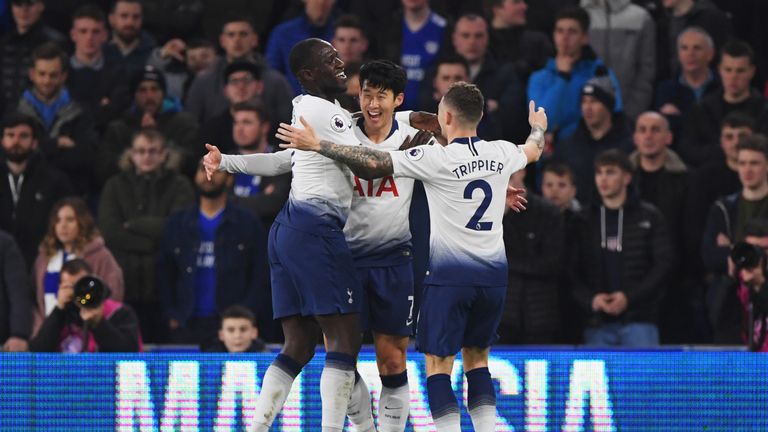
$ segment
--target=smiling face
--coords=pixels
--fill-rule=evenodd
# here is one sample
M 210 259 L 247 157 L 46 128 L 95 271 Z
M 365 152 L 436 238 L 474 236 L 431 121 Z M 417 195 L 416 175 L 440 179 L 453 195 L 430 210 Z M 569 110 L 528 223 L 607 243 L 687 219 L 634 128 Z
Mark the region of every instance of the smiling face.
M 347 78 L 344 69 L 344 63 L 340 58 L 336 50 L 330 43 L 324 42 L 315 52 L 315 57 L 311 66 L 307 71 L 306 80 L 311 81 L 307 84 L 314 84 L 314 87 L 326 94 L 338 94 L 346 91 L 346 82 Z
M 391 89 L 383 89 L 370 86 L 366 80 L 359 95 L 360 105 L 364 118 L 366 127 L 376 128 L 377 129 L 385 126 L 390 123 L 396 108 L 401 105 L 404 97 L 403 93 L 395 95 Z

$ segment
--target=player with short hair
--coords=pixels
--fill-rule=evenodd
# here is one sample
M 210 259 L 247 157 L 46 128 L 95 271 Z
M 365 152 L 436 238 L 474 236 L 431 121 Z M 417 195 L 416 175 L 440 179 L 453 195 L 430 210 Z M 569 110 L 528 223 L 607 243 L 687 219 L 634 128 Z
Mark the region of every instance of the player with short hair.
M 451 387 L 450 377 L 456 353 L 461 350 L 468 383 L 469 410 L 476 431 L 492 431 L 495 427 L 495 392 L 487 366 L 490 346 L 496 339 L 496 332 L 502 313 L 507 282 L 507 264 L 502 233 L 502 225 L 508 181 L 512 173 L 537 160 L 543 150 L 547 119 L 543 109 L 536 111 L 534 101 L 530 103 L 529 121 L 532 131 L 524 146 L 517 146 L 505 141 L 484 141 L 475 136 L 485 101 L 477 86 L 461 82 L 451 87 L 438 106 L 438 120 L 449 145 L 418 146 L 405 151 L 380 151 L 362 146 L 353 147 L 336 144 L 316 135 L 309 123 L 299 117 L 304 129 L 282 123 L 276 136 L 287 143 L 282 147 L 313 151 L 348 165 L 357 176 L 369 179 L 391 175 L 415 178 L 423 182 L 429 203 L 431 219 L 430 258 L 417 330 L 417 348 L 426 355 L 429 405 L 438 431 L 461 431 L 458 405 Z

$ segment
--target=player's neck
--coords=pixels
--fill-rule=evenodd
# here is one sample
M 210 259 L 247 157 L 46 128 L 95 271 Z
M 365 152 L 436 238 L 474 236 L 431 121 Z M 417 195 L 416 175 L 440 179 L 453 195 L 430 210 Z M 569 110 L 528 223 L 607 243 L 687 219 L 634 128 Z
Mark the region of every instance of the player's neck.
M 379 127 L 371 125 L 366 122 L 364 124 L 364 128 L 365 134 L 371 142 L 378 144 L 386 140 L 391 132 L 394 119 L 395 118 L 391 118 L 390 121 L 384 123 Z
M 450 143 L 457 139 L 469 137 L 473 137 L 477 136 L 477 132 L 476 128 L 462 128 L 458 129 L 446 131 L 446 138 L 448 139 L 448 143 Z
M 428 6 L 424 6 L 424 7 L 416 9 L 405 9 L 404 12 L 406 23 L 411 31 L 415 31 L 421 28 L 425 24 L 429 17 L 431 11 Z

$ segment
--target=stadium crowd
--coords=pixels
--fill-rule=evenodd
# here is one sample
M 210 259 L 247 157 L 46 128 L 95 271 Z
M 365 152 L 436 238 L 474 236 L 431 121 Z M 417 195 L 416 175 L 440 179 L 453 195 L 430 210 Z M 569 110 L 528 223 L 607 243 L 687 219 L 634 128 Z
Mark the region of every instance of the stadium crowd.
M 348 111 L 359 111 L 359 67 L 368 60 L 389 59 L 403 66 L 408 78 L 402 109 L 432 112 L 453 82 L 476 83 L 486 98 L 479 136 L 522 143 L 528 133 L 528 100 L 546 109 L 550 125 L 543 160 L 510 178 L 510 185 L 527 189 L 528 210 L 506 213 L 503 230 L 509 264 L 509 289 L 499 334 L 501 343 L 651 346 L 662 344 L 743 344 L 748 333 L 743 312 L 750 296 L 742 291 L 729 251 L 742 240 L 768 250 L 768 34 L 760 29 L 768 14 L 768 3 L 757 0 L 376 0 L 243 1 L 239 0 L 13 0 L 0 2 L 0 110 L 3 119 L 0 199 L 0 343 L 5 351 L 137 351 L 145 344 L 195 344 L 208 351 L 254 351 L 283 338 L 272 316 L 266 233 L 289 194 L 290 174 L 273 177 L 218 173 L 208 182 L 201 161 L 208 141 L 228 154 L 275 152 L 277 124 L 291 121 L 292 99 L 302 90 L 289 68 L 288 53 L 297 42 L 312 36 L 331 42 L 346 65 L 348 89 L 338 100 Z M 417 282 L 426 270 L 429 223 L 423 190 L 416 187 L 411 217 Z M 73 306 L 73 285 L 94 275 L 112 297 L 95 312 Z

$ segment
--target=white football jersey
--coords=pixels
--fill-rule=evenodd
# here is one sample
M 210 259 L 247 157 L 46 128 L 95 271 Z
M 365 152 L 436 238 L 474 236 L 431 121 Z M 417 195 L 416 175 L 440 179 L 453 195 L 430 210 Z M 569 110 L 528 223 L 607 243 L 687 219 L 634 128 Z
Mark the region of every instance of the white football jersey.
M 278 217 L 278 221 L 298 229 L 314 232 L 322 231 L 330 225 L 338 229 L 343 227 L 348 217 L 352 196 L 352 173 L 345 165 L 314 152 L 295 150 L 290 153 L 293 177 L 288 201 Z M 352 129 L 353 124 L 350 114 L 337 103 L 332 103 L 324 99 L 309 95 L 300 95 L 293 99 L 293 109 L 292 126 L 303 128 L 299 118 L 303 117 L 313 128 L 318 138 L 343 145 L 360 145 Z
M 395 176 L 406 176 L 423 181 L 430 211 L 430 260 L 424 284 L 463 286 L 505 286 L 507 282 L 507 263 L 503 239 L 502 220 L 504 213 L 508 183 L 511 174 L 525 167 L 527 163 L 527 157 L 520 147 L 506 141 L 485 141 L 475 138 L 458 138 L 445 147 L 438 145 L 416 147 L 406 151 L 391 151 Z
M 353 176 L 353 186 L 351 211 L 344 230 L 347 242 L 356 260 L 367 256 L 376 255 L 410 243 L 411 237 L 408 220 L 414 180 L 408 177 L 388 176 L 370 181 Z M 358 140 L 365 146 L 383 151 L 398 150 L 407 136 L 413 138 L 418 130 L 406 124 L 395 120 L 389 136 L 380 143 L 373 143 L 366 135 L 362 128 L 362 119 L 352 128 Z

